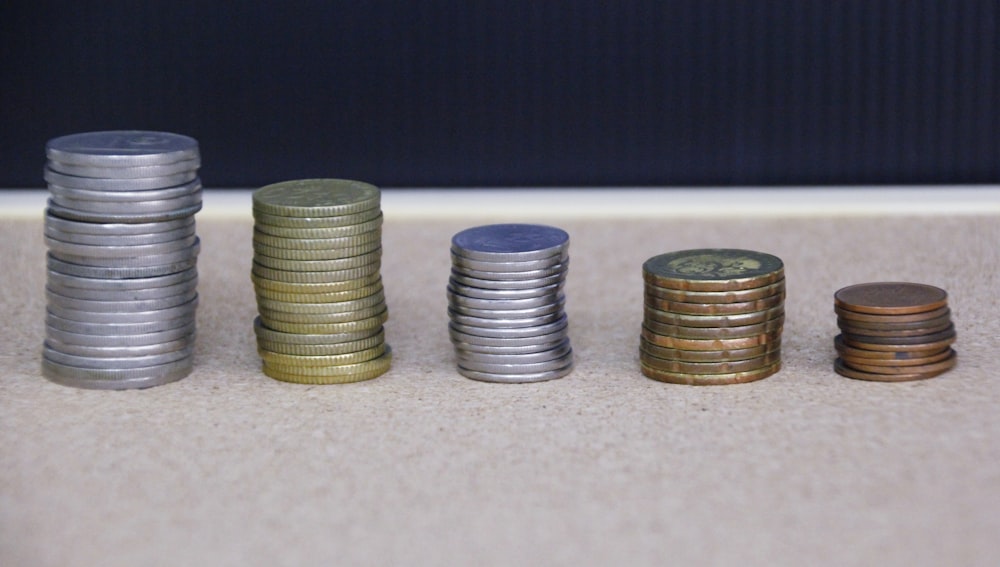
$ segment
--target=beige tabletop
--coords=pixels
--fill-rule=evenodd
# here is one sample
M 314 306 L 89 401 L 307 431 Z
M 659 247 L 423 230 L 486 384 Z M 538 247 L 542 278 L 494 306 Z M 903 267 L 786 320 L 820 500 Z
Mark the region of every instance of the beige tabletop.
M 1000 375 L 1000 190 L 974 188 L 953 190 L 693 191 L 386 192 L 382 271 L 390 313 L 386 337 L 395 354 L 392 371 L 372 381 L 338 386 L 300 386 L 273 381 L 260 372 L 251 323 L 256 312 L 250 271 L 252 226 L 248 193 L 210 193 L 197 224 L 202 243 L 196 369 L 183 381 L 143 391 L 85 391 L 54 385 L 40 376 L 45 274 L 40 192 L 2 197 L 2 373 L 0 383 L 0 565 L 623 565 L 1000 565 Z M 785 260 L 788 292 L 781 373 L 743 386 L 694 387 L 655 383 L 639 373 L 638 342 L 642 310 L 641 262 L 658 252 L 700 247 L 739 247 L 769 252 Z M 499 221 L 537 221 L 560 226 L 571 234 L 567 311 L 577 366 L 562 380 L 517 386 L 476 382 L 458 375 L 448 337 L 445 290 L 450 236 L 465 227 Z M 849 380 L 833 373 L 834 291 L 848 284 L 883 280 L 924 282 L 946 288 L 958 332 L 959 367 L 932 380 L 894 384 Z

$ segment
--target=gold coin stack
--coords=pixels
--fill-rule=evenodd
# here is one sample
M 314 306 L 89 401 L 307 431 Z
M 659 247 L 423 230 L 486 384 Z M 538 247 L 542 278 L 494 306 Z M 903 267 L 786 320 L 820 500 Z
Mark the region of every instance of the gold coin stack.
M 382 218 L 379 188 L 359 181 L 332 179 L 311 179 L 284 182 L 262 187 L 253 193 L 254 235 L 254 257 L 251 278 L 255 287 L 259 315 L 253 322 L 265 374 L 278 380 L 311 384 L 347 383 L 375 378 L 390 369 L 391 351 L 385 341 L 383 325 L 388 316 L 380 272 Z
M 641 370 L 646 377 L 665 382 L 694 385 L 711 385 L 741 383 L 767 378 L 781 368 L 780 342 L 784 319 L 785 280 L 782 261 L 773 255 L 737 249 L 695 249 L 662 254 L 649 259 L 642 265 L 645 285 L 643 323 L 640 348 Z
M 837 373 L 850 378 L 873 381 L 895 382 L 925 379 L 939 375 L 953 368 L 957 362 L 957 353 L 950 347 L 956 339 L 955 327 L 951 320 L 946 291 L 930 285 L 902 282 L 875 282 L 855 285 L 843 288 L 835 293 L 835 309 L 841 334 L 835 338 L 835 347 L 839 355 L 834 366 Z

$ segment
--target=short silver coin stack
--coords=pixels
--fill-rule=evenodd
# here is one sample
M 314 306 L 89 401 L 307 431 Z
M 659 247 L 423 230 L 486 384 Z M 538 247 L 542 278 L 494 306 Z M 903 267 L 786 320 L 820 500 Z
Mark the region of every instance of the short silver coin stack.
M 50 140 L 46 147 L 47 161 L 44 173 L 51 194 L 43 225 L 48 254 L 46 333 L 42 359 L 43 374 L 51 381 L 68 386 L 96 389 L 147 388 L 181 379 L 192 371 L 195 336 L 195 314 L 198 301 L 196 261 L 200 246 L 195 230 L 194 214 L 201 209 L 200 155 L 197 142 L 190 137 L 167 133 L 139 131 L 110 131 L 75 134 Z
M 451 248 L 452 269 L 447 290 L 450 337 L 455 349 L 459 373 L 471 379 L 493 382 L 516 383 L 536 382 L 564 377 L 572 371 L 573 352 L 570 344 L 563 289 L 568 267 L 569 235 L 556 227 L 530 224 L 498 224 L 471 228 L 454 235 Z

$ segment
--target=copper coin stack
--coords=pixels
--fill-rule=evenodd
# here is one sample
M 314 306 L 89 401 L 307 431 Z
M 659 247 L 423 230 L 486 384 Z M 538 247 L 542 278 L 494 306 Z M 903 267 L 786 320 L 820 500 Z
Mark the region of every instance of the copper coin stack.
M 957 337 L 947 302 L 947 293 L 942 289 L 924 284 L 900 282 L 878 282 L 859 284 L 843 288 L 835 293 L 835 309 L 841 334 L 835 338 L 835 347 L 839 355 L 834 366 L 837 373 L 850 378 L 873 381 L 895 382 L 925 379 L 939 375 L 954 367 L 957 362 L 957 354 L 951 347 Z
M 645 285 L 644 312 L 640 350 L 641 370 L 646 377 L 665 382 L 694 385 L 734 384 L 763 379 L 777 372 L 781 366 L 780 345 L 784 319 L 785 280 L 782 261 L 773 255 L 739 249 L 699 249 L 674 252 L 652 257 L 642 265 Z

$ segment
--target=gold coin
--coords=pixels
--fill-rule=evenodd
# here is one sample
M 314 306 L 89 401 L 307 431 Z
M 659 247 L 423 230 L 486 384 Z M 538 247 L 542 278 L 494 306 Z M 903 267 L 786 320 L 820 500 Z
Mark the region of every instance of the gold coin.
M 690 385 L 720 385 L 744 383 L 762 379 L 777 373 L 781 367 L 780 359 L 779 361 L 759 369 L 741 372 L 714 374 L 694 374 L 664 371 L 642 364 L 641 369 L 644 375 L 655 380 L 671 383 Z
M 640 359 L 643 364 L 660 371 L 696 375 L 728 374 L 754 371 L 781 361 L 781 352 L 779 348 L 757 357 L 736 361 L 706 362 L 687 362 L 669 359 L 658 358 L 640 350 Z
M 280 343 L 290 345 L 315 346 L 326 346 L 338 344 L 357 343 L 382 335 L 384 331 L 380 325 L 372 326 L 358 330 L 333 333 L 312 334 L 299 332 L 288 332 L 280 331 L 266 327 L 259 316 L 253 320 L 254 330 L 258 341 L 265 341 L 271 343 Z M 284 352 L 275 349 L 274 352 Z
M 323 239 L 349 237 L 371 232 L 380 228 L 384 222 L 381 214 L 376 218 L 356 224 L 333 227 L 320 227 L 294 228 L 278 226 L 272 226 L 257 220 L 254 226 L 256 231 L 261 233 L 284 238 L 307 239 Z
M 651 331 L 659 335 L 681 338 L 700 339 L 732 339 L 777 332 L 783 328 L 784 316 L 756 324 L 741 326 L 712 328 L 704 327 L 690 327 L 674 325 L 668 325 L 647 319 L 643 324 Z
M 255 229 L 253 236 L 253 243 L 275 248 L 298 250 L 312 250 L 357 249 L 370 250 L 381 246 L 382 230 L 378 229 L 357 235 L 337 238 L 318 238 L 314 239 L 296 238 L 286 238 L 263 233 Z
M 645 292 L 651 296 L 671 301 L 691 303 L 737 303 L 751 301 L 785 293 L 785 280 L 783 279 L 771 284 L 755 288 L 729 291 L 705 292 L 681 290 L 662 288 L 652 284 L 645 284 Z
M 307 250 L 301 250 L 278 248 L 261 244 L 253 244 L 254 254 L 277 259 L 314 261 L 366 257 L 381 257 L 382 252 L 381 245 L 375 246 L 366 246 L 354 248 L 342 248 Z M 356 254 L 359 250 L 363 251 Z
M 344 258 L 316 260 L 288 259 L 268 256 L 258 253 L 254 255 L 254 262 L 259 265 L 277 270 L 311 272 L 324 272 L 345 270 L 359 268 L 380 261 L 381 255 L 379 248 L 379 252 Z
M 324 293 L 334 293 L 352 291 L 362 289 L 382 281 L 379 271 L 367 276 L 340 281 L 312 283 L 306 282 L 287 282 L 270 279 L 251 273 L 251 279 L 258 294 L 262 294 L 265 290 L 283 293 L 301 294 Z
M 387 309 L 384 301 L 377 304 L 363 309 L 341 312 L 297 313 L 291 313 L 258 307 L 258 311 L 265 325 L 273 327 L 274 322 L 309 324 L 345 323 L 363 320 L 378 316 Z
M 313 355 L 305 356 L 271 352 L 265 349 L 258 348 L 258 353 L 266 364 L 276 367 L 300 368 L 304 369 L 309 368 L 349 365 L 361 363 L 371 360 L 383 355 L 387 348 L 384 342 L 370 348 L 360 351 L 331 355 Z
M 785 298 L 784 293 L 746 302 L 730 303 L 698 303 L 676 302 L 645 295 L 645 305 L 658 310 L 693 315 L 727 315 L 748 313 L 768 310 L 782 305 Z
M 388 312 L 384 311 L 379 315 L 365 319 L 347 322 L 319 324 L 309 324 L 270 320 L 264 320 L 264 325 L 273 330 L 285 333 L 295 333 L 309 335 L 328 335 L 353 333 L 380 328 L 388 319 Z
M 834 365 L 835 372 L 843 376 L 850 378 L 869 381 L 892 382 L 898 382 L 919 380 L 931 378 L 940 375 L 950 369 L 950 367 L 928 372 L 917 372 L 911 373 L 889 374 L 867 372 L 850 368 L 845 365 L 841 358 L 836 358 Z
M 274 353 L 303 356 L 322 356 L 346 354 L 366 350 L 377 346 L 385 342 L 384 331 L 381 330 L 373 336 L 364 339 L 346 342 L 325 344 L 297 344 L 271 341 L 259 338 L 257 342 L 258 350 L 263 350 Z
M 317 313 L 336 313 L 352 311 L 356 311 L 374 306 L 383 304 L 385 300 L 384 294 L 381 290 L 371 295 L 357 299 L 345 301 L 313 303 L 293 302 L 276 301 L 258 297 L 257 302 L 259 307 L 269 310 L 290 313 L 312 314 Z
M 721 328 L 751 325 L 765 322 L 775 318 L 784 316 L 784 305 L 766 310 L 740 314 L 720 315 L 694 315 L 675 313 L 667 311 L 663 311 L 648 307 L 644 307 L 644 317 L 648 320 L 670 325 L 680 325 L 688 327 L 702 327 Z
M 356 289 L 337 292 L 315 293 L 296 293 L 280 292 L 264 288 L 256 287 L 256 295 L 258 299 L 291 303 L 330 303 L 353 300 L 367 297 L 379 292 L 384 292 L 380 278 L 377 283 Z
M 388 370 L 393 355 L 390 347 L 386 346 L 384 354 L 376 358 L 354 363 L 338 365 L 315 366 L 311 367 L 274 363 L 263 361 L 264 368 L 286 375 L 292 375 L 304 377 L 339 377 L 366 373 L 380 369 Z
M 649 334 L 645 335 L 648 341 L 659 346 L 684 350 L 712 351 L 726 351 L 734 349 L 740 349 L 763 345 L 780 339 L 781 329 L 779 328 L 776 332 L 732 339 L 687 339 L 660 335 L 650 330 Z
M 272 269 L 254 262 L 251 273 L 261 278 L 289 283 L 325 283 L 342 282 L 350 280 L 357 280 L 379 274 L 380 262 L 376 262 L 362 267 L 333 271 L 307 272 Z
M 262 187 L 252 194 L 253 208 L 260 212 L 279 216 L 298 217 L 326 217 L 347 215 L 378 207 L 380 202 L 380 192 L 378 188 L 370 184 L 357 181 L 340 179 L 306 179 L 282 182 Z
M 302 228 L 330 228 L 354 225 L 364 223 L 381 216 L 382 212 L 378 206 L 356 213 L 344 215 L 321 217 L 292 217 L 273 215 L 253 209 L 253 216 L 257 224 L 264 224 L 273 227 Z
M 780 337 L 771 343 L 740 349 L 696 351 L 664 347 L 651 342 L 643 335 L 640 339 L 640 350 L 657 358 L 682 361 L 683 362 L 728 362 L 744 360 L 758 357 L 780 349 L 781 343 Z
M 784 278 L 783 264 L 780 259 L 772 255 L 753 251 L 733 249 L 698 249 L 673 252 L 649 258 L 643 265 L 643 277 L 646 282 L 662 288 L 696 291 L 729 291 L 756 288 L 772 284 Z

